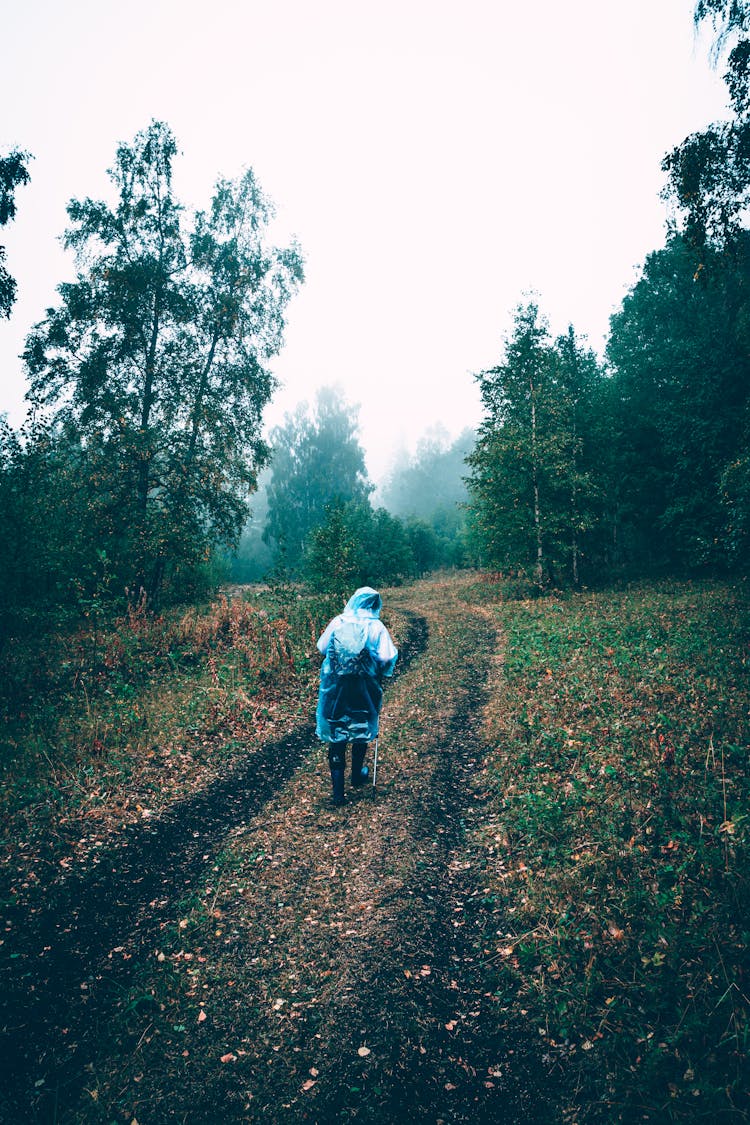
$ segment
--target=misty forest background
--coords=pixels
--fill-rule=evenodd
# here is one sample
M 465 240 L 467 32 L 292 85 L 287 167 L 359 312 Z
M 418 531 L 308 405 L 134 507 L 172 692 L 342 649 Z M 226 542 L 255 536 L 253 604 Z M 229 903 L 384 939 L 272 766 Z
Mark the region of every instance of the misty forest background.
M 166 123 L 153 122 L 115 154 L 112 200 L 71 200 L 64 244 L 76 255 L 77 278 L 58 287 L 59 301 L 30 331 L 23 357 L 28 378 L 29 418 L 19 430 L 0 428 L 1 636 L 97 609 L 144 601 L 153 607 L 195 598 L 228 578 L 248 583 L 269 577 L 308 581 L 317 589 L 341 591 L 359 583 L 396 583 L 441 567 L 489 566 L 536 590 L 608 583 L 633 576 L 728 572 L 747 566 L 750 494 L 748 375 L 750 247 L 744 221 L 749 178 L 748 41 L 741 35 L 724 61 L 733 116 L 683 143 L 663 160 L 671 218 L 664 247 L 653 251 L 612 322 L 603 360 L 574 331 L 552 339 L 538 298 L 519 303 L 511 332 L 494 365 L 478 374 L 484 414 L 477 434 L 428 433 L 412 456 L 404 455 L 377 490 L 367 478 L 355 407 L 335 388 L 325 388 L 272 431 L 269 443 L 261 436 L 263 412 L 275 390 L 269 362 L 282 346 L 286 308 L 305 275 L 301 248 L 270 246 L 266 233 L 272 209 L 250 170 L 235 182 L 219 180 L 208 208 L 194 212 L 175 197 L 171 181 L 177 143 Z M 11 221 L 33 165 L 30 154 L 14 151 L 0 162 L 0 224 Z M 701 0 L 695 15 L 713 19 L 722 43 L 748 23 L 746 4 Z M 0 312 L 11 314 L 16 283 L 2 263 Z

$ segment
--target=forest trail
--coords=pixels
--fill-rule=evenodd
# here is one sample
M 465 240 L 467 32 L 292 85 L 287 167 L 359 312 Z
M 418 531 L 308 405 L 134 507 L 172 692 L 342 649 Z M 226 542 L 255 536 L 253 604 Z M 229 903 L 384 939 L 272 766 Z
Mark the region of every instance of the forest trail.
M 244 759 L 230 774 L 147 824 L 129 829 L 96 864 L 46 890 L 45 901 L 26 919 L 16 918 L 3 948 L 1 987 L 9 1032 L 0 1048 L 13 1076 L 0 1102 L 2 1120 L 50 1122 L 137 1120 L 140 1125 L 170 1121 L 359 1121 L 530 1122 L 555 1120 L 540 1049 L 527 1027 L 512 1026 L 503 997 L 486 991 L 488 975 L 482 952 L 482 892 L 465 845 L 466 831 L 482 814 L 480 721 L 487 675 L 497 638 L 486 618 L 461 599 L 459 583 L 413 586 L 388 598 L 401 651 L 399 675 L 385 695 L 377 791 L 351 793 L 344 810 L 332 810 L 323 750 L 309 724 Z

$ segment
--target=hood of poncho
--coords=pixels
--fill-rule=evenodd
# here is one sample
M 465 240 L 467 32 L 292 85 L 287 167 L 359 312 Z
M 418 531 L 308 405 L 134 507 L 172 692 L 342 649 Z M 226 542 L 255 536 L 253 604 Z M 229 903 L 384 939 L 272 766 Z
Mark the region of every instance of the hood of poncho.
M 346 614 L 365 615 L 378 618 L 382 607 L 382 600 L 380 594 L 368 585 L 356 590 L 347 603 L 344 612 Z

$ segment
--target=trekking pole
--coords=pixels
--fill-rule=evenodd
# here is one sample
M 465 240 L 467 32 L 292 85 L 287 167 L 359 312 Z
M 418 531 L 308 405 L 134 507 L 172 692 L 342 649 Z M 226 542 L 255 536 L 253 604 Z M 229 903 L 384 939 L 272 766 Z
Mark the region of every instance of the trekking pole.
M 376 737 L 375 744 L 374 754 L 373 771 L 373 779 L 372 784 L 374 793 L 376 783 L 377 773 L 378 751 L 378 740 Z

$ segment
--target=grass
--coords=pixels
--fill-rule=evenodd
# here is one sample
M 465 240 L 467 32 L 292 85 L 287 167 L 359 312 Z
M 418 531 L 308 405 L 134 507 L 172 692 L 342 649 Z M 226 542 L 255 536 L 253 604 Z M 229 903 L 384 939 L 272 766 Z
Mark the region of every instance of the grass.
M 0 864 L 14 864 L 17 840 L 23 840 L 33 881 L 39 881 L 39 870 L 69 863 L 71 846 L 77 863 L 86 858 L 103 837 L 132 820 L 157 813 L 169 803 L 205 784 L 248 746 L 298 721 L 310 702 L 311 649 L 326 606 L 317 600 L 287 599 L 286 608 L 269 592 L 249 599 L 220 597 L 209 605 L 154 618 L 140 612 L 47 638 L 43 646 L 25 645 L 20 639 L 5 648 L 0 697 L 0 729 L 3 749 L 0 759 L 0 814 L 6 829 Z
M 748 851 L 749 616 L 745 595 L 728 587 L 692 584 L 652 586 L 545 602 L 505 603 L 495 608 L 505 636 L 504 662 L 495 677 L 495 695 L 487 717 L 488 771 L 495 811 L 477 835 L 485 856 L 484 880 L 511 922 L 494 936 L 494 988 L 512 991 L 543 1028 L 551 1047 L 571 1059 L 577 1091 L 572 1121 L 745 1120 L 748 1112 L 748 945 L 750 938 Z
M 224 841 L 170 913 L 151 952 L 139 960 L 101 1041 L 79 1101 L 60 1110 L 60 1121 L 166 1120 L 215 1112 L 227 1120 L 314 1120 L 319 1096 L 349 1116 L 377 1121 L 387 1090 L 410 1076 L 407 1047 L 451 1098 L 472 1082 L 489 1097 L 500 1074 L 519 1065 L 520 1027 L 534 1040 L 562 1094 L 568 1125 L 620 1122 L 741 1122 L 750 1117 L 748 1053 L 750 628 L 747 592 L 721 583 L 661 584 L 530 601 L 502 599 L 494 582 L 462 578 L 422 584 L 386 597 L 397 641 L 410 607 L 430 620 L 429 648 L 389 690 L 378 800 L 357 794 L 342 816 L 328 809 L 324 751 L 317 747 L 250 822 Z M 18 663 L 12 684 L 18 706 L 3 717 L 11 751 L 4 765 L 5 858 L 15 897 L 22 898 L 72 862 L 84 865 L 101 842 L 112 843 L 124 822 L 154 814 L 207 784 L 248 748 L 312 717 L 316 684 L 315 636 L 336 607 L 288 588 L 153 620 L 137 616 L 57 640 L 54 650 Z M 484 761 L 460 799 L 436 802 L 436 785 L 466 784 L 467 772 L 443 770 L 447 730 L 461 747 L 456 689 L 466 671 L 468 631 L 477 668 L 490 656 L 475 640 L 487 621 L 497 628 L 479 748 L 472 733 L 465 752 Z M 340 1066 L 336 1031 L 367 1078 Z M 498 1049 L 506 1042 L 508 1056 L 483 1059 L 479 1037 Z M 339 1096 L 335 1083 L 344 1071 L 351 1086 Z

